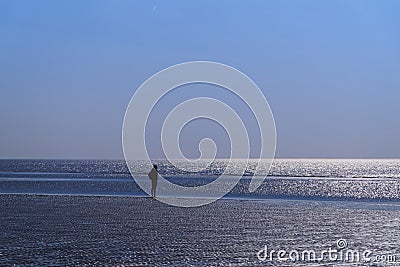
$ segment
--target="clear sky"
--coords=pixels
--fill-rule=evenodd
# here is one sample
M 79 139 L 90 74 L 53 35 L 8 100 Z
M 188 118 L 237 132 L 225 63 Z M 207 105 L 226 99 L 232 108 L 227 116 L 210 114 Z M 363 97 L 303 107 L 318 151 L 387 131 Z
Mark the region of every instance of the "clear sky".
M 275 116 L 277 131 L 277 157 L 400 157 L 400 0 L 289 1 L 72 1 L 0 1 L 0 158 L 122 158 L 121 133 L 124 112 L 136 88 L 150 76 L 168 66 L 186 61 L 207 60 L 228 64 L 244 72 L 258 84 L 267 98 Z M 181 138 L 185 142 L 221 131 L 216 125 L 199 128 L 211 130 L 211 133 L 199 131 L 197 127 L 188 125 L 186 131 L 190 134 Z M 222 98 L 231 98 L 206 86 L 200 86 L 191 93 L 217 93 Z M 190 89 L 175 95 L 177 99 L 191 96 Z M 248 112 L 240 104 L 234 105 L 242 115 Z M 219 156 L 224 156 L 227 145 L 223 143 Z M 186 145 L 187 154 L 198 153 Z M 156 155 L 158 149 L 150 147 Z

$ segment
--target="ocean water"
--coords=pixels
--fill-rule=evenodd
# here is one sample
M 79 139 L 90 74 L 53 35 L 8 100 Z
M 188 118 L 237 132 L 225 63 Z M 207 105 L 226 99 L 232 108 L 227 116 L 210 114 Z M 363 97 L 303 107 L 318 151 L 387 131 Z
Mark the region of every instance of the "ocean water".
M 400 159 L 276 159 L 262 185 L 254 192 L 249 192 L 248 186 L 254 170 L 254 160 L 247 163 L 242 160 L 235 160 L 233 169 L 229 170 L 229 176 L 235 177 L 245 168 L 245 175 L 231 192 L 224 197 L 228 198 L 277 199 L 339 200 L 385 201 L 394 202 L 400 201 Z M 94 195 L 147 196 L 145 192 L 137 186 L 123 160 L 0 160 L 0 193 Z M 159 171 L 162 176 L 174 183 L 187 186 L 203 185 L 215 180 L 224 171 L 228 160 L 216 160 L 210 166 L 199 172 L 191 172 L 199 166 L 185 164 L 185 169 L 190 171 L 182 171 L 166 161 L 161 160 L 156 162 L 159 166 Z M 146 176 L 152 166 L 146 162 L 131 162 L 137 176 Z
M 147 196 L 136 184 L 123 161 L 89 160 L 0 160 L 0 266 L 222 266 L 386 266 L 399 266 L 400 262 L 400 221 L 399 160 L 351 160 L 277 159 L 274 163 L 268 176 L 260 188 L 253 193 L 247 192 L 253 165 L 246 166 L 246 175 L 226 198 L 204 206 L 193 208 L 185 208 L 169 206 L 149 198 L 129 196 Z M 163 160 L 158 162 L 160 173 L 172 182 L 189 186 L 207 183 L 217 178 L 226 166 L 226 161 L 221 160 L 199 173 L 181 172 Z M 359 259 L 328 259 L 326 254 L 321 260 L 278 260 L 276 252 L 273 258 L 259 259 L 259 253 L 267 246 L 269 252 L 278 250 L 303 252 L 313 250 L 319 258 L 324 250 L 332 249 L 342 253 L 371 251 L 367 262 L 361 255 Z M 135 172 L 145 176 L 151 166 L 143 162 L 134 162 Z M 245 163 L 237 160 L 237 173 L 233 170 L 231 176 L 236 176 Z
M 350 208 L 341 201 L 254 200 L 222 200 L 198 208 L 184 208 L 169 206 L 149 198 L 96 196 L 44 195 L 0 195 L 1 218 L 0 223 L 0 266 L 152 266 L 156 267 L 249 266 L 319 266 L 323 267 L 374 266 L 400 266 L 400 236 L 398 226 L 400 222 L 399 211 L 384 209 Z M 315 258 L 306 258 L 293 261 L 277 259 L 276 253 L 270 258 L 258 258 L 258 252 L 266 247 L 271 251 L 284 250 L 287 258 L 289 251 L 315 251 Z M 338 251 L 338 241 L 346 245 L 339 253 L 357 252 L 359 256 L 346 259 L 336 252 L 338 259 L 321 258 L 323 250 L 332 249 Z M 368 249 L 371 253 L 368 260 L 361 255 Z

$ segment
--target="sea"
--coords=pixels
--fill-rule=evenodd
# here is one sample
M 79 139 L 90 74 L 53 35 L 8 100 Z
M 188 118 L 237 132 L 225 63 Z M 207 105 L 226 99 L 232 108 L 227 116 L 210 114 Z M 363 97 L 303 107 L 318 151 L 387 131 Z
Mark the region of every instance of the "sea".
M 254 172 L 255 160 L 233 160 L 226 179 L 236 177 L 244 172 L 243 176 L 238 183 L 224 198 L 257 199 L 296 199 L 311 200 L 382 201 L 396 202 L 400 200 L 400 159 L 275 159 L 261 186 L 253 193 L 247 189 Z M 0 160 L 0 193 L 27 194 L 101 195 L 115 196 L 148 196 L 145 192 L 136 184 L 124 160 Z M 158 166 L 159 173 L 170 182 L 185 186 L 194 186 L 206 184 L 216 180 L 225 170 L 229 160 L 216 160 L 207 167 L 197 172 L 189 169 L 197 170 L 196 162 L 185 165 L 184 171 L 165 160 L 154 161 Z M 129 163 L 134 174 L 144 178 L 151 169 L 151 163 L 143 161 Z M 261 161 L 260 167 L 268 169 L 268 163 Z
M 245 169 L 245 174 L 233 189 L 221 199 L 204 206 L 188 208 L 170 206 L 149 197 L 136 183 L 124 160 L 0 160 L 0 266 L 165 266 L 169 267 L 192 266 L 321 266 L 340 267 L 355 266 L 400 266 L 400 159 L 275 159 L 261 186 L 254 192 L 249 191 L 249 183 L 254 174 L 255 161 L 236 160 L 225 179 L 234 179 Z M 222 159 L 199 171 L 195 163 L 185 164 L 185 172 L 164 160 L 154 161 L 158 166 L 159 174 L 171 182 L 187 186 L 203 185 L 213 181 L 226 171 L 227 161 Z M 140 179 L 145 178 L 152 165 L 148 162 L 129 162 L 130 170 Z M 267 168 L 267 162 L 260 162 Z

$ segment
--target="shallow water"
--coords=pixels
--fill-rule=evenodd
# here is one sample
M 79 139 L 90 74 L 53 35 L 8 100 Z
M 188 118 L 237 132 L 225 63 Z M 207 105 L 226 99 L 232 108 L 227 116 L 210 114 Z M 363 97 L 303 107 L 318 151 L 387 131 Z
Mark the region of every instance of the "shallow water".
M 180 208 L 168 206 L 148 198 L 126 197 L 104 197 L 12 195 L 0 195 L 1 222 L 0 251 L 0 266 L 11 266 L 15 264 L 19 266 L 199 266 L 398 266 L 399 262 L 381 262 L 376 260 L 377 256 L 387 255 L 400 262 L 400 234 L 398 226 L 400 222 L 399 209 L 389 210 L 378 203 L 313 201 L 271 200 L 253 201 L 221 200 L 206 206 L 195 208 Z M 332 261 L 326 258 L 320 261 L 279 261 L 275 258 L 262 260 L 257 257 L 257 253 L 267 245 L 268 250 L 304 251 L 313 250 L 317 253 L 330 248 L 336 249 L 339 238 L 348 244 L 342 251 L 371 251 L 370 262 L 338 260 Z
M 400 160 L 319 160 L 311 159 L 307 160 L 281 159 L 274 162 L 269 175 L 262 185 L 254 192 L 249 192 L 248 187 L 250 181 L 252 164 L 246 165 L 245 161 L 236 160 L 238 172 L 245 164 L 246 172 L 250 176 L 244 176 L 233 190 L 225 197 L 232 198 L 241 198 L 264 199 L 274 198 L 283 199 L 345 200 L 386 201 L 400 201 Z M 81 195 L 94 195 L 145 196 L 146 194 L 134 181 L 128 169 L 123 161 L 96 160 L 0 160 L 0 193 L 62 194 Z M 158 162 L 161 175 L 173 183 L 186 186 L 197 186 L 206 184 L 215 180 L 223 172 L 226 160 L 218 160 L 210 167 L 198 173 L 185 172 L 178 169 L 165 161 Z M 141 162 L 133 163 L 139 179 L 147 179 L 146 174 L 151 166 L 147 163 Z M 235 178 L 235 169 L 226 179 Z
M 360 177 L 367 178 L 400 178 L 400 159 L 275 159 L 269 171 L 267 172 L 269 176 L 286 177 L 319 177 L 352 178 Z M 33 173 L 74 174 L 84 175 L 89 174 L 96 174 L 100 176 L 114 174 L 129 174 L 129 170 L 123 160 L 0 160 L 0 175 L 4 172 L 11 173 L 16 172 L 20 173 L 27 172 Z M 246 168 L 246 174 L 252 174 L 256 161 L 251 159 L 247 162 L 244 160 L 237 159 L 232 161 L 232 169 L 228 171 L 232 175 L 239 175 L 242 169 Z M 186 175 L 194 174 L 187 171 L 182 171 L 164 160 L 155 161 L 159 166 L 159 170 L 160 174 L 170 176 Z M 224 171 L 228 161 L 223 159 L 217 159 L 209 166 L 196 174 L 201 175 L 219 175 Z M 148 162 L 140 161 L 130 163 L 135 172 L 141 174 L 147 174 L 152 165 Z M 180 165 L 188 170 L 198 168 L 198 164 L 194 163 L 181 162 Z M 268 166 L 266 161 L 261 160 L 259 169 L 266 170 Z
M 129 266 L 400 266 L 400 223 L 400 197 L 399 160 L 279 160 L 274 163 L 269 175 L 260 188 L 251 193 L 247 190 L 251 176 L 245 176 L 225 198 L 209 205 L 196 208 L 179 208 L 168 206 L 150 199 L 136 184 L 123 161 L 28 160 L 0 160 L 0 266 Z M 347 247 L 339 251 L 361 252 L 371 250 L 371 262 L 338 260 L 333 261 L 325 257 L 320 261 L 316 260 L 279 261 L 275 255 L 264 260 L 257 257 L 257 252 L 267 247 L 269 253 L 273 250 L 297 251 L 314 250 L 319 257 L 322 250 L 337 249 L 337 240 L 346 241 Z M 162 176 L 174 183 L 187 186 L 203 185 L 215 180 L 223 170 L 226 161 L 220 161 L 199 173 L 183 172 L 164 162 L 158 162 Z M 135 172 L 145 179 L 150 166 L 137 161 Z M 243 166 L 243 162 L 237 161 L 238 170 Z M 247 173 L 251 173 L 251 166 L 246 165 Z M 386 257 L 386 261 L 378 260 L 377 256 Z M 234 171 L 226 179 L 236 176 Z

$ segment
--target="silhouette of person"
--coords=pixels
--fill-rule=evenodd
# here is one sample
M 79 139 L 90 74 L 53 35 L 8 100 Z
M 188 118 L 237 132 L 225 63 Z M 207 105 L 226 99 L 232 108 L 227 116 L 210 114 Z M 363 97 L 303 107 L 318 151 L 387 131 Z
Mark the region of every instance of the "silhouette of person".
M 153 165 L 153 167 L 149 173 L 148 172 L 148 176 L 152 183 L 151 193 L 153 198 L 157 197 L 156 196 L 156 190 L 158 178 L 157 165 Z

